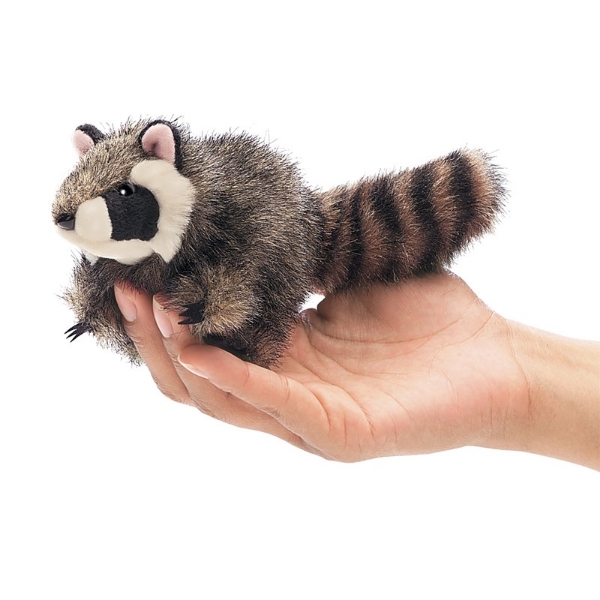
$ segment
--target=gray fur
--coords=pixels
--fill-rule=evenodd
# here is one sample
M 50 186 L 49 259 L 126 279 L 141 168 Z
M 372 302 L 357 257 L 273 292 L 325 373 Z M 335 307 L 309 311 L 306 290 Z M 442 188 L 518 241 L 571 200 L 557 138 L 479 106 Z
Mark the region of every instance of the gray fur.
M 372 178 L 323 193 L 310 189 L 303 181 L 295 165 L 288 158 L 248 134 L 228 134 L 198 138 L 177 122 L 169 124 L 178 135 L 178 172 L 193 184 L 194 202 L 179 252 L 168 263 L 155 253 L 132 265 L 101 257 L 92 263 L 83 255 L 74 267 L 72 284 L 64 296 L 79 322 L 70 332 L 72 338 L 89 331 L 102 343 L 138 362 L 138 353 L 125 333 L 113 293 L 114 282 L 123 281 L 150 294 L 166 293 L 170 308 L 178 310 L 196 336 L 225 347 L 260 365 L 274 365 L 286 348 L 298 311 L 310 291 L 333 293 L 379 281 L 393 282 L 438 269 L 473 239 L 491 227 L 502 206 L 504 192 L 499 174 L 486 155 L 476 151 L 461 151 L 417 169 Z M 154 159 L 143 152 L 139 137 L 153 121 L 129 122 L 103 136 L 82 158 L 60 188 L 52 210 L 55 223 L 66 214 L 74 214 L 83 201 L 107 194 L 129 179 L 132 169 L 141 161 Z

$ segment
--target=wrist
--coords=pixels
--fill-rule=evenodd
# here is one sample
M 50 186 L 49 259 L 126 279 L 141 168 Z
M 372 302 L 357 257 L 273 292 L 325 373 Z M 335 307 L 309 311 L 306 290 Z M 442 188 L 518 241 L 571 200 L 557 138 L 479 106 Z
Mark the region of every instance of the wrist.
M 513 449 L 536 453 L 569 461 L 600 470 L 600 343 L 565 338 L 515 323 L 510 323 L 513 353 L 526 381 L 526 392 L 521 394 L 513 415 L 512 435 L 506 440 L 507 446 Z

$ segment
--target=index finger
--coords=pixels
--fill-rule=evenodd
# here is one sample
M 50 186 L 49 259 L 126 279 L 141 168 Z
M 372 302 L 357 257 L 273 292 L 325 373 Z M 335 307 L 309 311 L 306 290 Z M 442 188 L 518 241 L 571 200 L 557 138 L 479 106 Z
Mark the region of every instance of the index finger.
M 156 324 L 154 317 L 151 297 L 121 283 L 114 287 L 115 298 L 123 316 L 124 328 L 136 347 L 140 356 L 148 368 L 153 379 L 162 393 L 173 400 L 187 404 L 193 404 L 190 399 L 187 388 L 181 380 L 164 345 L 162 336 Z

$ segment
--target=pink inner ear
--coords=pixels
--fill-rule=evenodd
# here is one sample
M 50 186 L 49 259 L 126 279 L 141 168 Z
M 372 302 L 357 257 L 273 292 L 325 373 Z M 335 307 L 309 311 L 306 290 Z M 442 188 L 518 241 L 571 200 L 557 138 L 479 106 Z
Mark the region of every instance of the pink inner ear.
M 167 124 L 159 123 L 150 127 L 144 134 L 141 141 L 142 149 L 147 153 L 156 157 L 167 161 L 174 164 L 175 160 L 175 140 L 171 129 Z
M 81 130 L 76 130 L 73 135 L 73 142 L 78 153 L 80 157 L 87 153 L 90 149 L 94 147 L 94 142 L 90 136 L 85 133 Z

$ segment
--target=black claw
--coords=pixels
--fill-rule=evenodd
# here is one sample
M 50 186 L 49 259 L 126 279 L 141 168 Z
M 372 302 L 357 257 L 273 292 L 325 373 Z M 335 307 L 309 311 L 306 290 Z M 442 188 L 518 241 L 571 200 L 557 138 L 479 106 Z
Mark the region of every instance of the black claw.
M 220 337 L 209 335 L 203 337 L 204 344 L 205 343 L 222 349 L 247 362 L 252 362 L 249 356 L 247 348 L 236 346 Z
M 77 323 L 64 332 L 68 340 L 72 342 L 79 337 L 85 333 L 91 331 L 90 327 L 84 323 Z
M 204 320 L 206 302 L 202 301 L 197 302 L 186 305 L 184 310 L 179 315 L 184 319 L 177 324 L 184 325 L 189 325 L 199 323 Z

